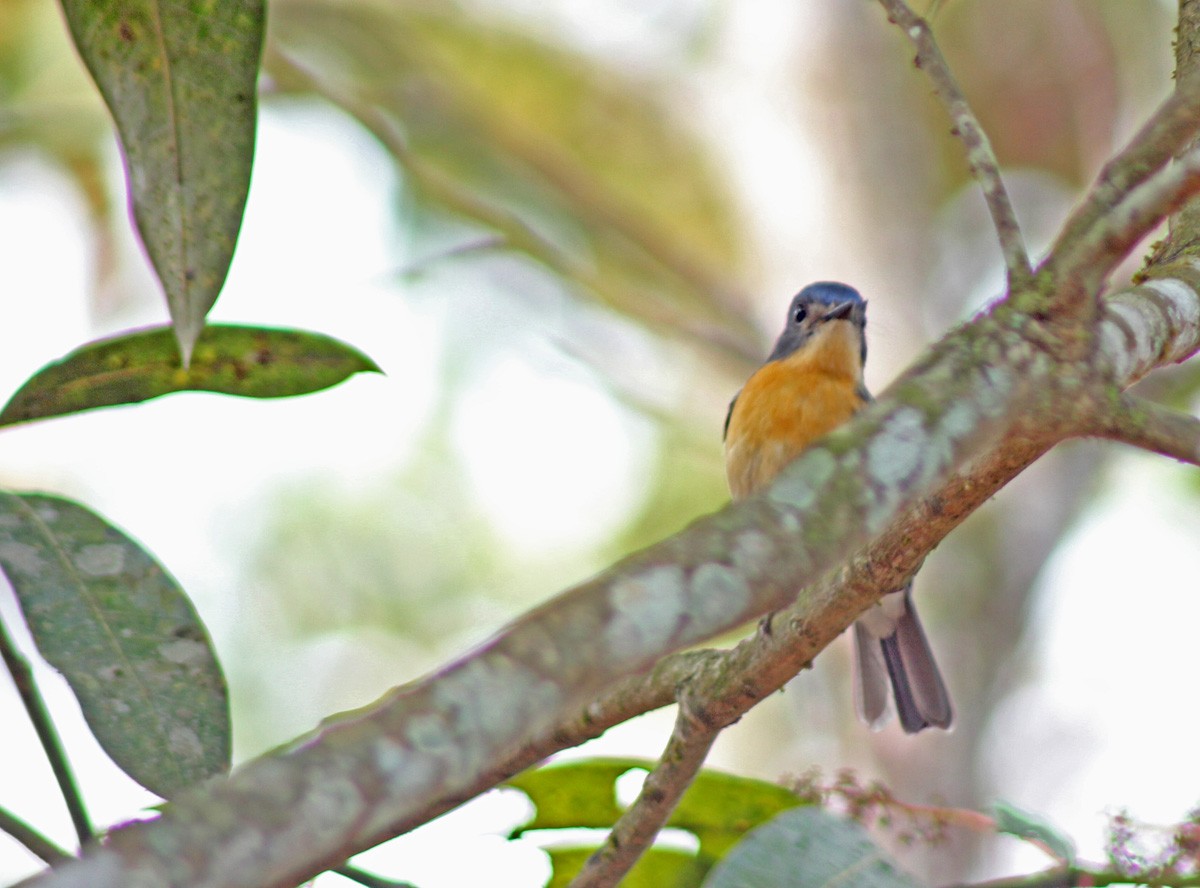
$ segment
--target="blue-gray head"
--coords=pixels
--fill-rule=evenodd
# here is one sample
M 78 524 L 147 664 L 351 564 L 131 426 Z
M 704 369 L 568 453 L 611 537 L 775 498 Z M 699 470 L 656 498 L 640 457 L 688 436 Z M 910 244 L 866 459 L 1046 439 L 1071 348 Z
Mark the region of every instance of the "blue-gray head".
M 769 361 L 784 359 L 807 343 L 824 324 L 837 320 L 845 320 L 855 325 L 860 333 L 861 347 L 861 360 L 865 363 L 866 356 L 865 323 L 866 302 L 855 288 L 837 282 L 817 282 L 804 287 L 791 301 L 785 326 L 769 357 Z

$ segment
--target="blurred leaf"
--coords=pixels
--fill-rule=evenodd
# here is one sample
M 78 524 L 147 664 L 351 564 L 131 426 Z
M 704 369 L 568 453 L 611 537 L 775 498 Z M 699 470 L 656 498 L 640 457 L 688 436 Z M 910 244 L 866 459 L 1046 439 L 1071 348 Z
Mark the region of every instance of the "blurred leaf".
M 80 505 L 48 495 L 0 493 L 0 565 L 14 589 L 38 649 L 48 662 L 63 674 L 78 699 L 86 721 L 108 755 L 132 778 L 158 795 L 169 797 L 198 781 L 229 769 L 230 727 L 226 684 L 206 631 L 182 590 L 157 562 L 134 541 Z
M 621 888 L 696 888 L 702 882 L 706 869 L 693 854 L 682 850 L 655 846 L 648 849 L 620 882 Z M 565 888 L 582 868 L 595 848 L 551 848 L 547 850 L 553 873 L 545 888 Z
M 359 119 L 394 154 L 423 205 L 471 221 L 499 234 L 508 248 L 532 258 L 591 296 L 664 332 L 685 330 L 738 354 L 754 351 L 754 339 L 727 281 L 739 255 L 734 208 L 697 133 L 670 111 L 664 89 L 650 79 L 531 37 L 473 10 L 468 14 L 451 3 L 400 2 L 385 7 L 300 0 L 279 5 L 264 66 L 281 89 L 322 94 Z
M 699 839 L 699 853 L 689 856 L 694 864 L 687 872 L 702 872 L 754 827 L 782 811 L 802 803 L 790 790 L 770 783 L 704 769 L 686 791 L 667 823 L 667 827 L 689 831 Z M 513 831 L 514 837 L 531 830 L 593 828 L 604 829 L 612 826 L 625 810 L 617 803 L 616 786 L 617 779 L 631 770 L 650 770 L 655 762 L 637 759 L 592 759 L 552 765 L 523 773 L 509 781 L 507 785 L 525 792 L 535 806 L 534 818 Z
M 1042 845 L 1061 861 L 1072 865 L 1075 859 L 1075 849 L 1071 839 L 1039 817 L 1003 801 L 998 801 L 992 806 L 998 831 L 1028 840 L 1032 840 Z
M 381 372 L 371 360 L 350 346 L 324 335 L 301 331 L 227 325 L 210 325 L 200 334 L 189 369 L 182 369 L 169 327 L 153 328 L 88 344 L 39 371 L 21 387 L 0 413 L 0 426 L 121 404 L 136 403 L 179 391 L 205 391 L 255 398 L 274 398 L 310 393 L 336 385 L 356 372 Z
M 256 84 L 264 27 L 263 0 L 226 0 L 222 2 L 163 5 L 152 0 L 126 0 L 120 3 L 97 3 L 90 0 L 60 0 L 75 43 L 113 115 L 125 150 L 133 212 L 144 244 L 163 285 L 185 365 L 228 271 L 241 223 L 253 159 L 256 119 Z
M 705 888 L 833 888 L 837 886 L 859 885 L 874 888 L 915 888 L 917 883 L 888 862 L 861 826 L 813 807 L 804 807 L 785 811 L 751 832 L 713 867 L 704 883 Z
M 535 817 L 512 832 L 514 838 L 529 830 L 571 828 L 610 828 L 623 811 L 617 803 L 615 786 L 617 779 L 630 770 L 638 769 L 649 770 L 654 762 L 638 759 L 589 759 L 583 761 L 562 763 L 526 771 L 509 780 L 505 785 L 523 791 L 535 806 Z

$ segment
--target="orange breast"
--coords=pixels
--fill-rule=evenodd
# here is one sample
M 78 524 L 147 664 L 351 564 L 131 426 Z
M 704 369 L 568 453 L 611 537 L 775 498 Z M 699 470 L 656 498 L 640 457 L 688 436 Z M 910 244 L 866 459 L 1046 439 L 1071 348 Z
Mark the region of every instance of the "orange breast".
M 783 360 L 767 363 L 752 376 L 738 396 L 730 420 L 726 440 L 726 464 L 729 486 L 735 499 L 746 497 L 769 483 L 785 466 L 814 441 L 850 418 L 862 405 L 860 376 L 831 371 L 805 349 Z

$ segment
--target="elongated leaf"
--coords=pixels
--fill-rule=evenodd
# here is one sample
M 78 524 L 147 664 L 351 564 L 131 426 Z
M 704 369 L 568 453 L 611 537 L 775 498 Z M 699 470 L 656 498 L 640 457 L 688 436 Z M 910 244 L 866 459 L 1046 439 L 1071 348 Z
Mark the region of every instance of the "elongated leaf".
M 0 426 L 114 405 L 135 403 L 181 391 L 205 391 L 256 398 L 275 398 L 309 393 L 333 386 L 357 372 L 380 371 L 369 358 L 340 341 L 318 334 L 300 331 L 212 324 L 201 333 L 189 369 L 181 368 L 169 327 L 160 327 L 90 343 L 37 372 L 17 392 L 0 413 Z
M 264 0 L 219 0 L 203 3 L 196 0 L 61 0 L 75 44 L 113 115 L 125 153 L 133 211 L 143 243 L 163 285 L 185 365 L 208 312 L 224 283 L 240 228 L 253 159 L 256 118 L 256 82 L 265 22 Z
M 107 754 L 133 779 L 166 798 L 198 781 L 228 769 L 230 753 L 230 726 L 226 685 L 206 631 L 182 590 L 157 562 L 134 541 L 80 505 L 51 495 L 0 493 L 0 566 L 14 589 L 40 653 L 69 681 L 89 725 Z
M 785 811 L 751 832 L 713 867 L 704 883 L 704 888 L 828 888 L 847 886 L 870 886 L 874 888 L 916 888 L 918 883 L 897 869 L 886 859 L 861 826 L 811 806 Z

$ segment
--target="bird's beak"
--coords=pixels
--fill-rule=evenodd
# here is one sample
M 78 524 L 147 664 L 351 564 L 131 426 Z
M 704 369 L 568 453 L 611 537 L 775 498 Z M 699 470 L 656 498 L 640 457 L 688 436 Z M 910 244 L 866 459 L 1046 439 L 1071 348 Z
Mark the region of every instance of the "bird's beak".
M 824 316 L 824 321 L 839 320 L 845 320 L 850 318 L 856 303 L 852 301 L 846 301 L 831 308 Z

